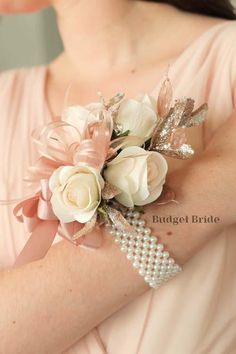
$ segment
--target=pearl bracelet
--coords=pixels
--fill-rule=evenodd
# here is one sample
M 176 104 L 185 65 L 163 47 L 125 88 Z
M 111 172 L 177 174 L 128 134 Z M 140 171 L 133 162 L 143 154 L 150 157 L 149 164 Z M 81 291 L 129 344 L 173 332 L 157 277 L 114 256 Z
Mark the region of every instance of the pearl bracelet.
M 109 224 L 109 232 L 113 235 L 115 242 L 119 244 L 122 252 L 126 253 L 128 259 L 132 262 L 133 266 L 139 270 L 139 274 L 144 277 L 144 280 L 153 288 L 158 288 L 164 282 L 165 282 L 179 273 L 183 269 L 177 264 L 176 264 L 174 259 L 169 256 L 169 252 L 164 250 L 164 246 L 162 243 L 158 243 L 158 238 L 151 235 L 151 229 L 145 226 L 145 221 L 141 217 L 139 212 L 132 210 L 128 210 L 122 214 L 133 228 L 134 228 L 135 232 L 131 233 L 124 231 L 119 231 L 117 227 L 113 224 Z

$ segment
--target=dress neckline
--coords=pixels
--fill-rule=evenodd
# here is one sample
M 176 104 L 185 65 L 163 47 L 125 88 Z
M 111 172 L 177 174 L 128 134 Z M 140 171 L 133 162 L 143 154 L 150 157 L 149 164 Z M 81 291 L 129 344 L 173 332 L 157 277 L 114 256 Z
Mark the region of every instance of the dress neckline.
M 169 61 L 165 68 L 159 76 L 159 79 L 157 79 L 157 84 L 151 89 L 147 92 L 151 95 L 158 93 L 158 91 L 162 83 L 169 68 L 171 73 L 170 72 L 171 81 L 176 74 L 178 66 L 182 62 L 184 58 L 186 58 L 198 44 L 201 41 L 206 38 L 219 29 L 233 23 L 232 20 L 225 20 L 212 26 L 198 36 L 185 48 L 183 50 L 173 61 L 174 62 Z M 49 121 L 55 121 L 55 118 L 52 113 L 50 107 L 47 97 L 46 90 L 47 79 L 48 73 L 48 66 L 41 66 L 43 73 L 43 89 L 44 107 L 48 117 Z M 142 92 L 142 90 L 139 91 Z

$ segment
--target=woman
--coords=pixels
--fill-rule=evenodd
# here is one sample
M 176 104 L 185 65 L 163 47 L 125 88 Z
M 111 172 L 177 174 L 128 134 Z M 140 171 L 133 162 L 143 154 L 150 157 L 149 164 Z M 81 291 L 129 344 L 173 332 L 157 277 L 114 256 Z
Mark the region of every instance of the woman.
M 50 4 L 55 7 L 65 52 L 47 67 L 6 72 L 0 75 L 1 97 L 1 199 L 18 198 L 23 194 L 22 180 L 28 165 L 34 161 L 36 154 L 29 138 L 32 129 L 60 114 L 67 84 L 73 82 L 69 101 L 82 105 L 97 99 L 97 90 L 107 98 L 123 89 L 129 98 L 143 92 L 151 92 L 156 96 L 169 64 L 169 75 L 173 85 L 175 97 L 189 96 L 194 98 L 197 104 L 207 101 L 210 108 L 206 125 L 191 130 L 188 137 L 196 151 L 196 157 L 189 163 L 170 160 L 168 182 L 177 193 L 179 205 L 171 204 L 158 206 L 158 215 L 211 215 L 221 218 L 219 223 L 180 224 L 174 227 L 168 224 L 152 225 L 152 216 L 157 213 L 155 202 L 146 208 L 145 218 L 180 264 L 185 266 L 183 272 L 157 290 L 150 290 L 104 230 L 96 230 L 97 234 L 103 233 L 105 241 L 102 247 L 94 251 L 84 248 L 78 249 L 63 241 L 55 244 L 44 259 L 13 269 L 11 266 L 27 240 L 23 227 L 12 218 L 12 207 L 5 206 L 1 208 L 0 270 L 0 354 L 76 353 L 174 354 L 224 354 L 235 353 L 236 342 L 235 329 L 236 308 L 235 303 L 236 285 L 233 279 L 236 271 L 235 250 L 236 203 L 234 198 L 236 169 L 235 163 L 236 99 L 236 27 L 232 8 L 227 1 L 166 1 L 166 3 L 124 0 L 39 0 L 34 2 L 1 0 L 0 12 L 33 11 Z M 189 12 L 172 7 L 172 3 Z

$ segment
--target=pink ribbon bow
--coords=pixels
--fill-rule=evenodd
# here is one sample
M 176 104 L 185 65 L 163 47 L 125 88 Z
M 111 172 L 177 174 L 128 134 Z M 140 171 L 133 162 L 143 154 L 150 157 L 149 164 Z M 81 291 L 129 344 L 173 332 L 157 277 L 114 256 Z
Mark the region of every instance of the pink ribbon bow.
M 50 201 L 51 194 L 48 187 L 48 180 L 41 180 L 41 191 L 37 193 L 32 197 L 23 201 L 16 206 L 13 212 L 19 222 L 24 223 L 26 229 L 31 235 L 28 241 L 15 262 L 15 267 L 31 261 L 37 260 L 45 256 L 53 242 L 59 227 L 60 223 L 59 221 L 53 212 Z M 71 243 L 72 241 L 68 238 Z
M 37 129 L 33 134 L 34 141 L 37 144 L 40 157 L 34 166 L 30 168 L 26 180 L 31 183 L 36 183 L 40 185 L 39 191 L 32 197 L 24 200 L 17 205 L 14 209 L 14 214 L 19 222 L 24 223 L 26 231 L 30 233 L 30 237 L 17 259 L 14 265 L 17 266 L 43 258 L 47 253 L 53 242 L 57 233 L 64 238 L 75 245 L 83 245 L 87 247 L 94 248 L 100 247 L 102 241 L 99 233 L 89 233 L 95 225 L 96 218 L 86 224 L 82 224 L 76 221 L 69 223 L 61 223 L 53 212 L 50 201 L 51 195 L 48 184 L 49 179 L 55 169 L 64 165 L 89 165 L 99 170 L 103 168 L 105 161 L 113 156 L 127 141 L 137 137 L 124 137 L 112 140 L 113 122 L 111 112 L 104 111 L 100 119 L 88 125 L 83 132 L 79 132 L 76 127 L 66 122 L 58 120 L 49 124 L 41 129 Z M 76 240 L 73 240 L 73 236 L 81 230 L 80 235 Z

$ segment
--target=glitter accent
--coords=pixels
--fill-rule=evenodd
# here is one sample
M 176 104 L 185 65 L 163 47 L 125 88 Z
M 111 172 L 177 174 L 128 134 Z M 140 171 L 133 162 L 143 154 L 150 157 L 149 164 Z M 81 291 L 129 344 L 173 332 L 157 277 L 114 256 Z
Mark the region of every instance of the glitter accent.
M 160 91 L 161 92 L 158 99 L 158 110 L 160 111 L 161 115 L 160 119 L 155 128 L 150 143 L 149 150 L 159 152 L 166 156 L 181 159 L 187 159 L 193 156 L 194 152 L 193 148 L 188 144 L 186 144 L 186 138 L 185 129 L 201 124 L 206 117 L 208 108 L 207 104 L 204 104 L 194 111 L 194 100 L 187 97 L 175 100 L 174 106 L 170 108 L 170 102 L 172 95 L 171 87 L 168 86 L 167 80 L 165 80 Z M 169 113 L 165 113 L 168 106 L 169 108 Z
M 106 200 L 112 199 L 114 197 L 120 193 L 120 190 L 118 188 L 111 184 L 106 181 L 104 187 L 102 191 L 102 198 Z
M 132 232 L 133 230 L 132 226 L 129 223 L 122 214 L 121 210 L 117 210 L 110 206 L 107 205 L 103 207 L 107 213 L 109 218 L 112 223 L 117 229 L 117 230 L 127 232 Z

